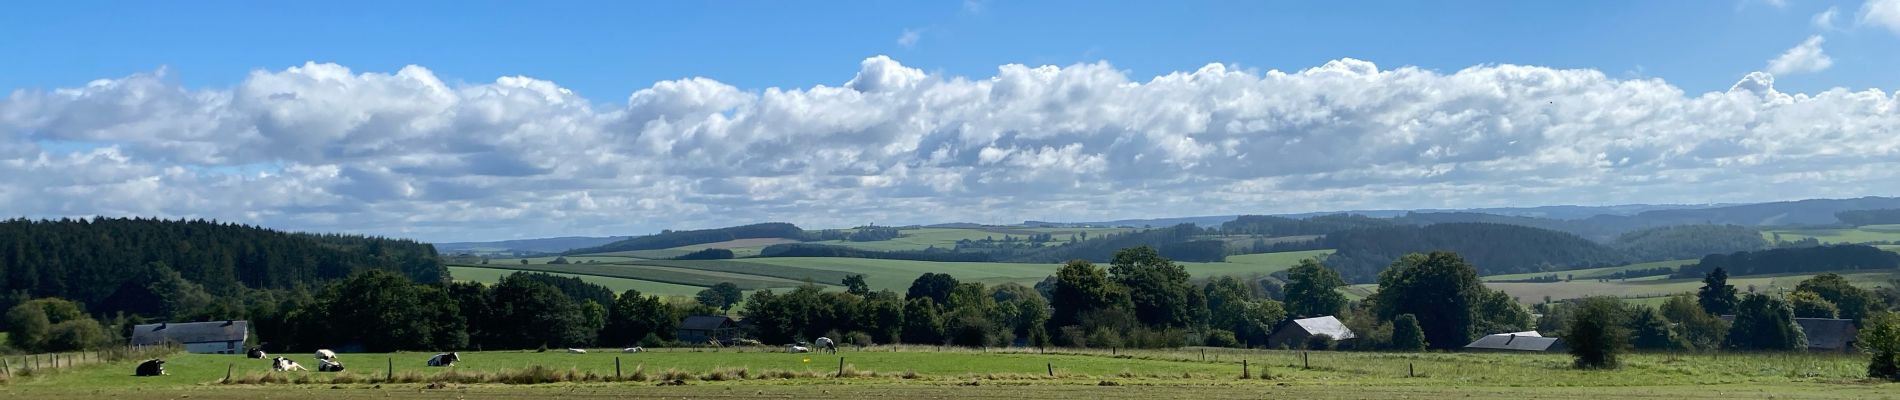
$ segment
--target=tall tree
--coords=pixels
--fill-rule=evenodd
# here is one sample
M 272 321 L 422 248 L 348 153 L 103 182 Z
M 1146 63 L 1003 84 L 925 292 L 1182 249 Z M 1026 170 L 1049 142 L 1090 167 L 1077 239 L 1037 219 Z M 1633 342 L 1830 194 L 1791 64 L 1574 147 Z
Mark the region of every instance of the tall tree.
M 1806 348 L 1807 344 L 1805 337 L 1799 326 L 1795 324 L 1792 308 L 1788 303 L 1771 295 L 1750 293 L 1737 304 L 1735 319 L 1726 338 L 1724 347 L 1734 350 L 1797 350 Z
M 1613 369 L 1618 367 L 1618 357 L 1629 345 L 1630 335 L 1626 327 L 1627 316 L 1620 300 L 1612 297 L 1590 297 L 1579 302 L 1568 328 L 1562 338 L 1568 346 L 1578 368 L 1591 369 Z
M 1733 314 L 1737 299 L 1737 291 L 1734 286 L 1727 284 L 1728 274 L 1725 268 L 1717 267 L 1709 271 L 1703 280 L 1704 284 L 1698 291 L 1698 302 L 1707 313 L 1714 315 L 1726 315 Z
M 1854 286 L 1842 276 L 1834 273 L 1823 273 L 1798 284 L 1796 288 L 1797 292 L 1810 292 L 1836 306 L 1839 318 L 1855 320 L 1857 324 L 1867 316 L 1886 309 L 1885 304 L 1871 291 Z
M 1109 269 L 1112 278 L 1127 290 L 1137 319 L 1147 325 L 1155 327 L 1185 327 L 1192 321 L 1190 291 L 1194 290 L 1188 282 L 1189 276 L 1182 266 L 1162 256 L 1152 247 L 1142 246 L 1122 250 L 1116 253 Z
M 1481 317 L 1475 312 L 1486 291 L 1478 279 L 1475 268 L 1453 252 L 1433 252 L 1428 254 L 1410 254 L 1400 258 L 1379 276 L 1379 290 L 1373 297 L 1377 313 L 1382 320 L 1391 320 L 1402 314 L 1412 314 L 1416 316 L 1430 346 L 1439 349 L 1453 349 L 1470 342 Z
M 1314 259 L 1304 259 L 1296 266 L 1288 271 L 1288 278 L 1284 289 L 1287 309 L 1290 314 L 1297 317 L 1313 317 L 1333 315 L 1339 312 L 1346 304 L 1346 297 L 1338 292 L 1338 288 L 1343 287 L 1345 283 L 1337 272 L 1326 267 Z
M 743 293 L 735 284 L 728 282 L 721 282 L 701 291 L 696 294 L 695 299 L 701 304 L 717 308 L 723 311 L 728 311 L 736 304 L 743 300 Z
M 1832 319 L 1840 316 L 1840 310 L 1835 304 L 1810 291 L 1804 291 L 1798 290 L 1787 295 L 1786 299 L 1790 304 L 1796 318 L 1821 318 Z
M 868 295 L 871 291 L 865 279 L 864 275 L 860 274 L 854 274 L 844 277 L 841 283 L 846 287 L 848 293 L 861 296 Z
M 1900 315 L 1893 312 L 1881 312 L 1869 316 L 1860 332 L 1858 339 L 1860 348 L 1871 356 L 1867 372 L 1869 377 L 1894 381 L 1900 381 Z
M 901 335 L 904 342 L 918 344 L 943 344 L 944 323 L 941 307 L 927 297 L 918 297 L 907 300 L 904 310 L 904 323 Z
M 1661 315 L 1672 324 L 1672 329 L 1677 337 L 1682 339 L 1690 348 L 1698 350 L 1713 350 L 1721 347 L 1728 330 L 1728 322 L 1708 313 L 1686 292 L 1669 298 L 1663 304 L 1660 310 Z
M 1672 329 L 1672 323 L 1664 317 L 1656 309 L 1646 306 L 1635 306 L 1629 310 L 1628 327 L 1630 334 L 1630 343 L 1634 348 L 1649 350 L 1678 350 L 1691 348 L 1686 341 L 1677 336 Z
M 1394 350 L 1405 351 L 1422 351 L 1428 346 L 1422 330 L 1416 317 L 1412 314 L 1402 314 L 1393 319 L 1392 326 L 1392 337 L 1391 342 Z
M 951 275 L 943 273 L 924 273 L 913 281 L 906 294 L 905 299 L 927 298 L 939 304 L 947 304 L 950 299 L 950 293 L 960 282 Z
M 1085 313 L 1110 308 L 1125 301 L 1126 295 L 1109 280 L 1104 270 L 1085 260 L 1073 260 L 1061 267 L 1056 275 L 1054 285 L 1051 291 L 1053 310 L 1049 323 L 1051 329 L 1080 324 L 1080 316 Z

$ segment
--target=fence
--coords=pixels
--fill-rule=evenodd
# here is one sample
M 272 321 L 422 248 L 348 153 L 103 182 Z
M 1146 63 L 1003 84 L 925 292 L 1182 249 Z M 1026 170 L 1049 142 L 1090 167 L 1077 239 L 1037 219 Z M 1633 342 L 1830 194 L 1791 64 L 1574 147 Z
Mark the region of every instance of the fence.
M 141 346 L 128 346 L 107 348 L 90 351 L 28 354 L 0 356 L 0 379 L 8 380 L 45 374 L 68 368 L 130 360 L 138 360 L 154 358 L 182 351 L 182 347 L 175 345 Z

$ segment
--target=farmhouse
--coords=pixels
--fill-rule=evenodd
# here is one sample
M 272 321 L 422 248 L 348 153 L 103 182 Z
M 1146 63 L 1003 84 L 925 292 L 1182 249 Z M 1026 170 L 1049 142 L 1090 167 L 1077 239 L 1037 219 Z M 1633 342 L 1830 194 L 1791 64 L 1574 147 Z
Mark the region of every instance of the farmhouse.
M 1463 348 L 1469 351 L 1491 351 L 1510 352 L 1514 351 L 1531 352 L 1556 352 L 1567 351 L 1567 347 L 1560 338 L 1543 337 L 1536 331 L 1493 334 L 1482 337 Z
M 717 340 L 723 343 L 731 341 L 739 337 L 739 327 L 737 321 L 729 317 L 724 316 L 696 315 L 687 317 L 680 323 L 675 335 L 677 340 L 688 343 L 707 343 L 711 340 Z
M 1857 349 L 1858 330 L 1852 320 L 1846 319 L 1822 318 L 1794 318 L 1794 322 L 1800 327 L 1808 343 L 1808 350 L 1839 352 L 1853 351 Z M 1734 315 L 1721 315 L 1722 319 L 1729 322 L 1734 322 Z
M 1267 338 L 1267 345 L 1272 348 L 1285 347 L 1294 348 L 1301 347 L 1308 338 L 1316 335 L 1327 336 L 1334 340 L 1350 340 L 1357 336 L 1333 316 L 1318 317 L 1293 320 L 1285 323 Z
M 248 321 L 236 320 L 180 323 L 167 323 L 136 325 L 131 335 L 130 345 L 139 346 L 150 346 L 168 343 L 183 344 L 189 353 L 221 354 L 239 354 L 244 351 L 243 347 L 248 335 Z

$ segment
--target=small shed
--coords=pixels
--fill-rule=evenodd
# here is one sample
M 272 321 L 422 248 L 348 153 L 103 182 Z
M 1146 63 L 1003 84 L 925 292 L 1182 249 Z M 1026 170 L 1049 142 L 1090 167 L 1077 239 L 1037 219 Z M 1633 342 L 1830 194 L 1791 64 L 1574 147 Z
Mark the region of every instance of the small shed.
M 1486 335 L 1464 347 L 1466 351 L 1532 352 L 1558 352 L 1567 351 L 1567 347 L 1560 338 L 1544 337 L 1534 331 Z
M 1291 320 L 1285 323 L 1267 338 L 1267 346 L 1272 348 L 1287 347 L 1292 348 L 1301 347 L 1309 337 L 1317 335 L 1327 336 L 1336 341 L 1342 341 L 1356 338 L 1355 334 L 1340 321 L 1332 316 L 1317 317 Z
M 184 345 L 187 352 L 206 354 L 243 354 L 244 344 L 248 337 L 248 321 L 238 320 L 203 322 L 145 324 L 135 326 L 131 335 L 130 344 L 136 346 L 151 346 L 169 343 L 176 343 Z
M 727 316 L 701 315 L 687 316 L 680 324 L 675 335 L 677 340 L 688 343 L 707 343 L 711 340 L 717 340 L 723 343 L 738 339 L 740 330 L 737 321 Z
M 1853 351 L 1857 349 L 1858 330 L 1851 319 L 1807 318 L 1795 318 L 1795 323 L 1800 327 L 1808 340 L 1808 350 L 1840 352 Z

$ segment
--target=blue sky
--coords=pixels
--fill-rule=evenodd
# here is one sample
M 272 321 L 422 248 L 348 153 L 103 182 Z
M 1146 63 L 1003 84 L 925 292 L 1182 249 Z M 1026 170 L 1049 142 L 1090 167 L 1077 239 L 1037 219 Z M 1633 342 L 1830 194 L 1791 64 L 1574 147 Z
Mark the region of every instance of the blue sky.
M 1342 57 L 1452 71 L 1475 65 L 1500 63 L 1595 69 L 1619 75 L 1661 77 L 1691 92 L 1721 90 L 1812 34 L 1827 34 L 1827 47 L 1838 63 L 1829 70 L 1777 84 L 1796 91 L 1894 86 L 1900 79 L 1900 42 L 1887 32 L 1863 29 L 1825 30 L 1811 24 L 1812 16 L 1835 7 L 1838 26 L 1853 27 L 1858 1 L 1792 1 L 1782 5 L 1759 1 L 1421 2 L 1097 2 L 1093 1 L 979 2 L 552 2 L 532 5 L 510 2 L 280 2 L 258 6 L 236 2 L 71 2 L 10 3 L 0 19 L 0 54 L 9 62 L 0 89 L 61 87 L 168 66 L 186 86 L 228 87 L 254 69 L 280 69 L 310 61 L 339 63 L 361 70 L 391 71 L 410 64 L 427 66 L 445 78 L 480 82 L 504 75 L 524 75 L 558 82 L 596 101 L 621 101 L 631 91 L 660 80 L 705 76 L 746 88 L 793 87 L 842 83 L 859 59 L 884 53 L 923 70 L 965 76 L 986 76 L 1005 63 L 1064 65 L 1105 60 L 1136 75 L 1154 75 L 1219 62 L 1263 69 L 1300 69 Z M 912 47 L 897 43 L 907 30 L 918 35 Z
M 1354 209 L 1744 202 L 1900 193 L 1900 0 L 1748 1 L 1429 2 L 544 2 L 51 2 L 0 4 L 0 176 L 0 209 L 34 218 L 102 215 L 212 218 L 288 229 L 355 232 L 441 240 L 478 240 L 567 235 L 621 235 L 781 220 L 811 227 L 952 222 L 1006 223 Z

